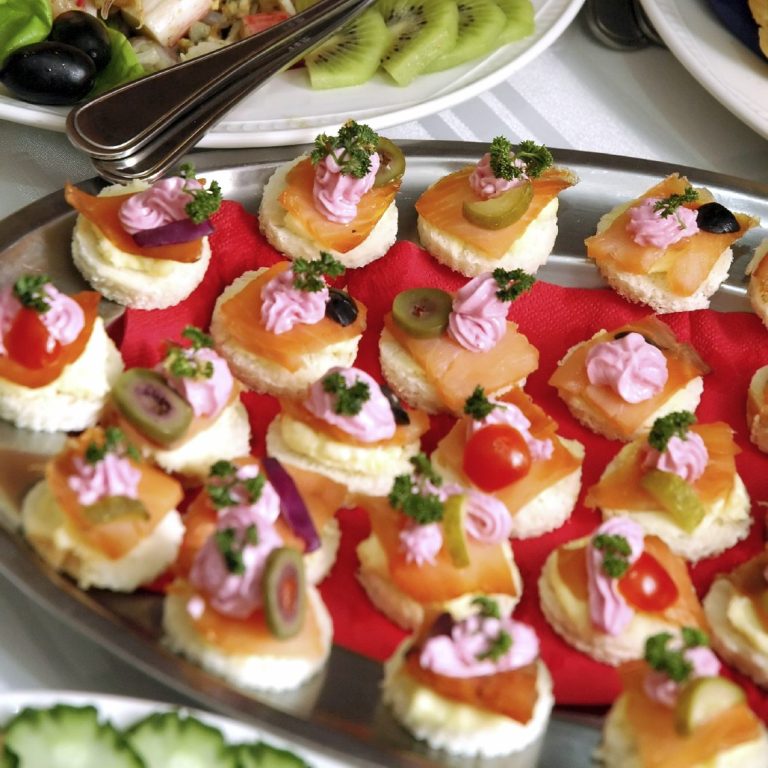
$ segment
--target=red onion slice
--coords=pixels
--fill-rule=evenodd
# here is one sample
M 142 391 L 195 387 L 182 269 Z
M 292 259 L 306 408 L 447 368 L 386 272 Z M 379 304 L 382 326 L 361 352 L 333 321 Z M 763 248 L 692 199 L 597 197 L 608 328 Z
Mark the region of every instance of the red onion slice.
M 306 506 L 294 481 L 278 460 L 273 457 L 266 457 L 263 461 L 263 466 L 267 477 L 281 499 L 281 511 L 293 533 L 304 541 L 307 553 L 312 552 L 320 548 L 321 544 L 320 538 Z
M 133 235 L 135 242 L 142 247 L 151 247 L 178 244 L 197 240 L 209 235 L 213 232 L 214 228 L 208 219 L 196 225 L 190 218 L 176 221 L 151 229 L 140 231 Z

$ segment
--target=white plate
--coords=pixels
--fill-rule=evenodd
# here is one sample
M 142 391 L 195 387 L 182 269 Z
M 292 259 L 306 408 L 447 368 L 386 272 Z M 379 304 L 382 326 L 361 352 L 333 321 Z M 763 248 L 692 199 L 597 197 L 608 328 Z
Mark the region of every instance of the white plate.
M 768 62 L 762 61 L 727 30 L 716 17 L 705 0 L 640 0 L 653 25 L 671 51 L 689 73 L 725 107 L 754 130 L 768 139 Z
M 290 750 L 304 759 L 314 768 L 345 768 L 344 764 L 280 738 L 275 735 L 237 721 L 198 710 L 184 707 L 177 707 L 172 704 L 113 695 L 79 692 L 42 690 L 38 691 L 20 691 L 0 693 L 0 725 L 4 725 L 9 719 L 25 707 L 46 708 L 59 704 L 96 707 L 101 719 L 110 721 L 117 727 L 123 729 L 154 713 L 175 709 L 180 709 L 217 728 L 222 732 L 227 743 L 234 744 L 264 741 L 275 747 Z
M 288 145 L 311 142 L 318 133 L 334 130 L 348 118 L 364 122 L 377 130 L 426 116 L 471 98 L 501 82 L 533 59 L 553 43 L 575 16 L 585 0 L 532 0 L 535 11 L 535 33 L 523 40 L 503 47 L 485 59 L 439 73 L 420 77 L 405 88 L 394 85 L 381 74 L 362 86 L 328 91 L 311 91 L 304 70 L 296 69 L 281 73 L 263 88 L 247 97 L 213 127 L 200 143 L 200 147 L 221 148 Z M 66 109 L 29 104 L 11 98 L 0 86 L 0 118 L 27 125 L 60 131 L 64 130 Z

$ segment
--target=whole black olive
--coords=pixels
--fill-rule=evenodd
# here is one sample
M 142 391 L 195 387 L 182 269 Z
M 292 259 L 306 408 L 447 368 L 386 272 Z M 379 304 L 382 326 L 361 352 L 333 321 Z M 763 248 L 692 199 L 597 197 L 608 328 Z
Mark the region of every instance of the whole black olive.
M 380 390 L 387 400 L 390 406 L 396 424 L 402 426 L 406 426 L 410 424 L 410 418 L 396 394 L 386 385 L 381 385 Z
M 72 105 L 84 98 L 93 86 L 96 72 L 94 63 L 89 56 L 79 49 L 65 44 L 45 41 L 20 48 L 9 55 L 0 73 L 0 81 L 17 97 L 23 101 L 49 105 Z
M 325 316 L 344 327 L 350 325 L 356 320 L 358 313 L 357 305 L 353 299 L 345 292 L 334 288 L 329 288 L 329 299 L 326 305 Z
M 87 54 L 94 62 L 97 72 L 104 68 L 110 61 L 112 53 L 109 35 L 103 22 L 90 14 L 81 11 L 71 10 L 57 16 L 53 22 L 52 28 L 48 37 L 50 41 L 63 43 L 74 46 Z
M 700 206 L 697 212 L 697 223 L 700 229 L 714 234 L 734 233 L 740 231 L 740 226 L 736 218 L 732 212 L 724 206 L 716 202 L 711 202 Z

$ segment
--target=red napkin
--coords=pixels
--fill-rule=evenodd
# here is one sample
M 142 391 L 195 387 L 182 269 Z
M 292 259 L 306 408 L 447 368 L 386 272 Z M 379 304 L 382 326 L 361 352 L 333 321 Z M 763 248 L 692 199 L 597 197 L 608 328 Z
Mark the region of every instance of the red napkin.
M 546 556 L 560 543 L 589 533 L 599 522 L 599 514 L 580 505 L 585 492 L 622 445 L 597 436 L 578 425 L 547 381 L 567 349 L 603 328 L 610 329 L 648 314 L 648 309 L 630 305 L 611 291 L 567 288 L 539 282 L 512 305 L 510 316 L 540 352 L 539 369 L 530 376 L 526 389 L 543 408 L 559 422 L 561 435 L 580 440 L 586 447 L 582 494 L 570 521 L 559 530 L 531 540 L 512 542 L 524 582 L 524 593 L 516 615 L 536 628 L 541 640 L 543 658 L 553 672 L 557 702 L 570 705 L 601 705 L 610 703 L 620 689 L 616 671 L 568 647 L 549 627 L 538 608 L 537 579 Z M 748 539 L 720 556 L 703 561 L 690 570 L 700 595 L 704 595 L 716 573 L 728 570 L 762 549 L 763 515 L 759 502 L 768 499 L 767 458 L 748 442 L 745 418 L 745 397 L 753 370 L 768 363 L 765 328 L 754 314 L 702 311 L 664 316 L 680 340 L 690 342 L 714 370 L 705 377 L 705 388 L 697 419 L 702 422 L 722 420 L 731 424 L 742 452 L 736 463 L 752 498 L 755 521 Z M 216 296 L 243 271 L 273 264 L 280 256 L 259 234 L 257 220 L 235 203 L 226 202 L 214 220 L 216 230 L 212 238 L 213 259 L 202 285 L 178 307 L 160 311 L 127 310 L 121 330 L 121 348 L 127 366 L 155 364 L 164 340 L 175 339 L 189 322 L 207 328 Z M 381 661 L 389 656 L 405 634 L 373 608 L 357 581 L 355 546 L 368 535 L 369 526 L 363 509 L 339 511 L 342 539 L 338 561 L 320 589 L 333 617 L 336 644 Z M 428 285 L 454 291 L 467 280 L 437 263 L 427 253 L 410 242 L 399 242 L 379 261 L 348 274 L 348 291 L 369 308 L 368 323 L 356 364 L 380 378 L 377 345 L 382 318 L 400 289 Z M 249 393 L 243 395 L 254 432 L 253 451 L 263 453 L 263 433 L 278 409 L 275 398 Z M 450 426 L 450 417 L 437 417 L 424 445 L 428 451 Z M 753 686 L 747 685 L 752 703 L 768 717 L 768 700 Z

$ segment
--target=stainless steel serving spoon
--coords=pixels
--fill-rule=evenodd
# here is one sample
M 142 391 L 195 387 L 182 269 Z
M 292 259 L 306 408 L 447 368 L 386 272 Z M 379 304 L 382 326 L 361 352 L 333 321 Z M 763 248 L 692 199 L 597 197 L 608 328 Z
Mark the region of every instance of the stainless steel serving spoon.
M 67 132 L 71 142 L 91 156 L 96 170 L 110 181 L 157 178 L 179 157 L 196 143 L 210 126 L 247 94 L 303 56 L 309 50 L 370 5 L 374 0 L 321 0 L 317 4 L 278 25 L 247 39 L 120 87 L 71 110 L 67 120 Z

